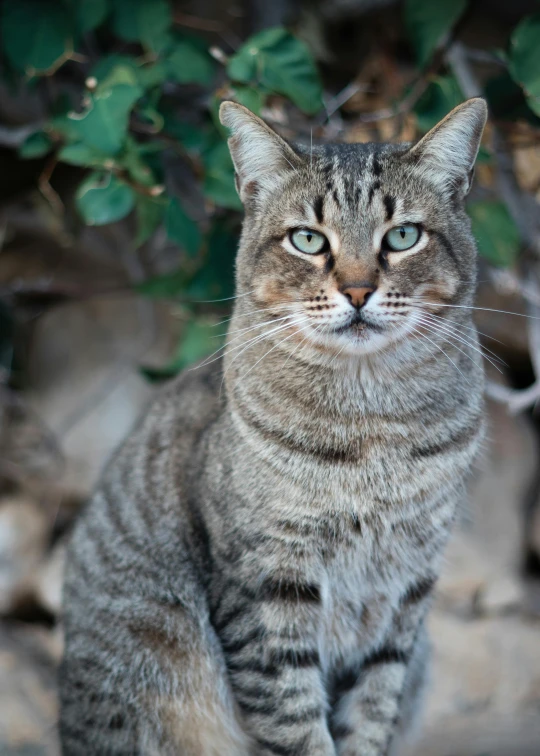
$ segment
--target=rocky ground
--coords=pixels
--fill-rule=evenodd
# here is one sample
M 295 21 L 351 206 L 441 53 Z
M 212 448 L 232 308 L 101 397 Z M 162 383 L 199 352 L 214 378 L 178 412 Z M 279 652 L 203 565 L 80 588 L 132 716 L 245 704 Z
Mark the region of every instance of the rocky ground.
M 426 695 L 424 720 L 415 745 L 410 747 L 407 756 L 532 756 L 540 751 L 540 589 L 520 577 L 522 526 L 521 510 L 524 492 L 537 463 L 536 439 L 525 419 L 510 417 L 502 407 L 490 404 L 490 437 L 471 486 L 471 498 L 452 542 L 430 621 L 433 646 L 432 680 Z M 28 395 L 29 406 L 54 434 L 62 461 L 61 484 L 73 496 L 85 497 L 103 462 L 153 393 L 138 371 L 141 361 L 162 360 L 170 347 L 171 322 L 163 323 L 164 314 L 140 312 L 140 303 L 105 298 L 101 301 L 61 309 L 44 318 L 34 342 L 32 391 Z M 50 623 L 58 607 L 61 543 L 44 557 L 43 542 L 48 535 L 50 507 L 58 507 L 57 518 L 68 507 L 65 496 L 37 499 L 30 494 L 5 496 L 0 503 L 0 614 L 12 616 L 0 621 L 0 755 L 5 756 L 55 756 L 59 753 L 56 732 L 55 667 L 61 653 L 61 628 Z M 35 607 L 26 618 L 19 597 L 30 597 Z M 19 602 L 18 612 L 12 613 L 14 596 Z

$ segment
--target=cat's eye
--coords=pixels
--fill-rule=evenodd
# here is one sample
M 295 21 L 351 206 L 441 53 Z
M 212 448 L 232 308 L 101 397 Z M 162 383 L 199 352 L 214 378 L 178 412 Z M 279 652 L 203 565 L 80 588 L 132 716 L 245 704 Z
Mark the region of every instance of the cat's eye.
M 325 250 L 328 244 L 326 237 L 322 234 L 316 231 L 307 228 L 305 229 L 299 229 L 295 230 L 290 233 L 290 239 L 295 248 L 304 253 L 309 254 L 317 254 Z
M 420 236 L 420 230 L 418 226 L 411 224 L 404 224 L 390 229 L 386 234 L 383 240 L 383 244 L 389 249 L 395 251 L 403 251 L 412 248 L 417 242 Z

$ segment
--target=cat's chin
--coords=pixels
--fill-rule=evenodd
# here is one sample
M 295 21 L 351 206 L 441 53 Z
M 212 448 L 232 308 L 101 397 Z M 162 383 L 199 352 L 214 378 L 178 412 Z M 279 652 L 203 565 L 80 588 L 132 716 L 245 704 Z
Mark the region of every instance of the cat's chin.
M 380 352 L 390 345 L 393 340 L 389 332 L 379 328 L 373 328 L 370 324 L 362 323 L 356 323 L 332 332 L 322 342 L 316 343 L 316 346 L 333 355 L 340 355 L 344 357 L 359 356 Z

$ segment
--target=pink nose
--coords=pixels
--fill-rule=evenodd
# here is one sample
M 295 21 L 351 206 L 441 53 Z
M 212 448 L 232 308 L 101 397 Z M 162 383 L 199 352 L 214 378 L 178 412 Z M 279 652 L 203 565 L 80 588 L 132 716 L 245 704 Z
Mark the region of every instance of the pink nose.
M 375 286 L 346 286 L 341 288 L 341 292 L 345 295 L 354 307 L 359 309 L 366 303 L 368 299 L 375 290 Z

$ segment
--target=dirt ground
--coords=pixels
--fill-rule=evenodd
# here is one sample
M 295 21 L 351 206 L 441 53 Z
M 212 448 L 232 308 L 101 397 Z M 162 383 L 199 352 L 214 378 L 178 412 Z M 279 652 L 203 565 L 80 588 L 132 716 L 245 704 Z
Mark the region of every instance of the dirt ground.
M 490 432 L 484 455 L 470 485 L 471 495 L 451 544 L 430 621 L 433 650 L 431 682 L 427 691 L 423 719 L 415 744 L 406 751 L 408 756 L 532 756 L 540 753 L 540 588 L 520 578 L 523 494 L 537 461 L 536 440 L 524 418 L 511 418 L 503 407 L 489 404 Z M 46 318 L 35 341 L 32 406 L 60 439 L 65 462 L 64 478 L 84 496 L 93 484 L 104 460 L 153 393 L 138 372 L 138 364 L 167 355 L 171 327 L 156 319 L 153 339 L 137 327 L 137 304 L 113 299 Z M 55 666 L 61 653 L 61 628 L 19 620 L 0 620 L 0 756 L 56 756 L 59 752 L 56 732 Z M 37 569 L 42 600 L 53 614 L 58 603 L 60 559 L 54 554 Z M 0 536 L 0 601 L 8 572 L 16 568 L 16 557 L 5 556 Z M 0 510 L 0 535 L 17 526 L 17 520 L 6 507 Z M 31 552 L 34 544 L 31 538 L 24 547 Z M 19 501 L 18 517 L 25 517 Z M 55 360 L 49 359 L 54 345 Z

